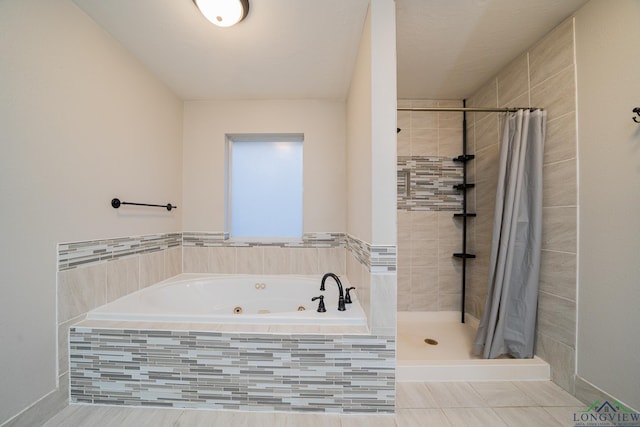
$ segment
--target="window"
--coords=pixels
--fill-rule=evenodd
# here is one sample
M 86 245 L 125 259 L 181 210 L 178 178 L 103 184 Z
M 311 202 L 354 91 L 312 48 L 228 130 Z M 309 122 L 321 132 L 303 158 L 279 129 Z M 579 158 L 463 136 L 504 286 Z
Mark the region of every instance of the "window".
M 302 234 L 302 197 L 303 193 L 302 178 L 302 148 L 303 134 L 250 134 L 251 135 L 228 135 L 228 174 L 227 217 L 230 221 L 230 234 L 232 238 L 300 238 Z

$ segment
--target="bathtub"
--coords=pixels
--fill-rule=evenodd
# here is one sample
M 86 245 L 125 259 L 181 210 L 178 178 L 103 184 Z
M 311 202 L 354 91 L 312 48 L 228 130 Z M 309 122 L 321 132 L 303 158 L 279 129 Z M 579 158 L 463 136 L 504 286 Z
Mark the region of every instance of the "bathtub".
M 333 279 L 327 279 L 325 292 L 319 291 L 321 276 L 279 276 L 182 274 L 121 298 L 88 313 L 87 318 L 69 328 L 69 393 L 71 402 L 87 404 L 257 411 L 332 412 L 339 413 L 393 413 L 395 406 L 395 336 L 380 336 L 369 333 L 364 312 L 355 293 L 345 311 L 339 312 L 337 287 Z M 317 313 L 317 303 L 310 298 L 324 294 L 327 313 Z M 349 286 L 348 280 L 341 278 L 344 288 Z
M 352 304 L 346 304 L 346 311 L 338 311 L 338 287 L 332 278 L 326 279 L 326 291 L 319 291 L 321 279 L 320 275 L 307 276 L 301 275 L 238 275 L 182 274 L 118 299 L 91 311 L 86 316 L 90 320 L 170 322 L 279 324 L 366 326 L 366 317 L 355 292 L 351 292 Z M 310 298 L 323 295 L 327 312 L 317 312 L 318 300 L 312 302 Z M 346 278 L 340 278 L 344 289 L 351 286 Z

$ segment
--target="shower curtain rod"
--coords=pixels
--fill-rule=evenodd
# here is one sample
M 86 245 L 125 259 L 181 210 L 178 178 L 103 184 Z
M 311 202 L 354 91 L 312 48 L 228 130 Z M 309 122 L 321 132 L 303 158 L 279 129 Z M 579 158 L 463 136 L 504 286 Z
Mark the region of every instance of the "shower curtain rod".
M 539 110 L 543 111 L 544 109 L 540 108 L 530 107 L 515 108 L 517 107 L 501 108 L 494 108 L 464 107 L 431 107 L 413 108 L 403 107 L 401 108 L 397 108 L 397 111 L 415 111 L 438 112 L 516 112 L 520 110 Z

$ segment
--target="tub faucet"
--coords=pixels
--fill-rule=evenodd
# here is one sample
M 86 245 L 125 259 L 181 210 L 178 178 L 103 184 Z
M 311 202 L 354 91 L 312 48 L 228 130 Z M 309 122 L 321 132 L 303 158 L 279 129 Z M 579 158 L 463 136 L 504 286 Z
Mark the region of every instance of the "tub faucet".
M 319 303 L 317 310 L 317 312 L 326 312 L 326 310 L 325 305 L 323 300 L 324 296 L 322 295 L 318 296 L 311 299 L 311 301 L 320 300 Z
M 345 305 L 344 294 L 342 284 L 337 275 L 333 273 L 327 273 L 322 277 L 320 290 L 323 291 L 325 290 L 325 282 L 328 277 L 332 277 L 335 281 L 338 287 L 339 291 L 338 311 L 346 311 Z
M 351 304 L 352 302 L 350 291 L 356 289 L 355 287 L 350 287 L 345 289 L 345 303 L 347 304 Z

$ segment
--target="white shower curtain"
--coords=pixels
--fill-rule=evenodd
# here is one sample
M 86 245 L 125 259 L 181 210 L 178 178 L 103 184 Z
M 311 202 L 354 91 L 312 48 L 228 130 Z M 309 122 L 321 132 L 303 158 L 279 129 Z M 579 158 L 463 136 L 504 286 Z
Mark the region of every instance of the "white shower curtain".
M 490 263 L 489 280 L 485 307 L 473 348 L 474 353 L 485 358 L 493 358 L 506 354 L 519 358 L 532 358 L 534 349 L 540 261 L 542 218 L 542 167 L 546 120 L 546 112 L 539 110 L 520 110 L 506 115 L 502 137 Z

